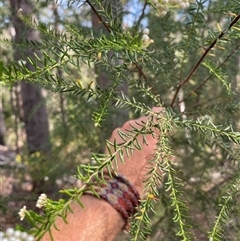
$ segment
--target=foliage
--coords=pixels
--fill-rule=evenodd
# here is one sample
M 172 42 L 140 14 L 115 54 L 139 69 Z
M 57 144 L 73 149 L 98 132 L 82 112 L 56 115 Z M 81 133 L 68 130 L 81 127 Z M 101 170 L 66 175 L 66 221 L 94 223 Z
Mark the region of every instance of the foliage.
M 240 166 L 239 162 L 240 144 L 239 119 L 240 101 L 239 70 L 240 28 L 239 1 L 208 1 L 200 0 L 192 3 L 188 9 L 181 10 L 175 8 L 163 17 L 156 16 L 155 4 L 149 0 L 149 12 L 140 16 L 138 21 L 122 30 L 119 21 L 114 21 L 114 14 L 119 11 L 99 1 L 84 1 L 81 6 L 79 1 L 69 1 L 68 6 L 75 4 L 96 12 L 102 24 L 99 36 L 95 36 L 92 31 L 69 21 L 62 21 L 63 31 L 58 33 L 47 23 L 37 23 L 32 21 L 31 16 L 25 16 L 19 10 L 18 15 L 29 27 L 37 29 L 41 33 L 43 41 L 39 42 L 27 41 L 18 44 L 23 48 L 33 48 L 41 51 L 43 58 L 27 58 L 34 67 L 34 72 L 27 69 L 23 61 L 1 62 L 0 68 L 1 84 L 11 86 L 22 80 L 37 83 L 51 91 L 64 94 L 68 99 L 67 109 L 68 129 L 71 133 L 57 149 L 62 150 L 67 143 L 72 142 L 72 146 L 79 145 L 85 151 L 90 147 L 95 165 L 83 164 L 79 166 L 77 178 L 86 183 L 80 188 L 65 189 L 60 192 L 68 195 L 70 199 L 62 199 L 55 201 L 48 199 L 44 208 L 44 216 L 27 210 L 25 214 L 33 226 L 32 232 L 40 239 L 43 234 L 49 231 L 56 217 L 60 216 L 65 220 L 67 215 L 71 210 L 69 205 L 74 200 L 78 201 L 93 176 L 99 181 L 103 178 L 101 173 L 105 167 L 111 171 L 116 160 L 115 156 L 126 151 L 131 155 L 131 150 L 142 148 L 136 140 L 137 135 L 150 133 L 153 127 L 159 129 L 161 134 L 152 167 L 145 184 L 145 199 L 142 200 L 140 210 L 134 217 L 131 230 L 131 240 L 144 240 L 148 237 L 158 237 L 157 230 L 161 230 L 164 240 L 188 240 L 209 238 L 211 240 L 237 240 L 240 225 L 239 194 Z M 107 118 L 112 105 L 131 111 L 133 117 L 143 114 L 150 116 L 147 123 L 127 134 L 119 133 L 123 140 L 123 145 L 107 142 L 105 146 L 114 148 L 114 153 L 105 154 L 96 154 L 100 148 L 94 151 Z M 109 73 L 110 83 L 105 89 L 100 89 L 96 81 L 89 78 L 83 81 L 72 70 L 80 72 L 88 69 L 91 73 L 94 66 L 100 67 Z M 139 24 L 142 20 L 143 16 L 147 17 L 151 37 L 155 43 L 145 46 Z M 165 106 L 164 116 L 160 116 L 151 110 L 151 106 Z M 120 93 L 118 87 L 123 83 L 128 83 L 130 96 Z M 92 118 L 92 122 L 85 123 L 81 130 L 75 122 Z M 56 130 L 52 132 L 56 144 L 63 137 Z M 201 218 L 192 221 L 201 214 L 209 222 L 204 226 Z M 14 46 L 14 42 L 4 38 L 4 44 Z M 57 71 L 58 67 L 64 72 L 64 76 L 58 76 Z M 151 120 L 154 115 L 158 120 L 157 125 Z M 85 140 L 79 142 L 79 135 Z M 144 3 L 138 2 L 145 10 Z M 159 209 L 163 212 L 151 213 Z M 60 123 L 55 118 L 54 123 Z M 159 174 L 159 168 L 164 175 Z

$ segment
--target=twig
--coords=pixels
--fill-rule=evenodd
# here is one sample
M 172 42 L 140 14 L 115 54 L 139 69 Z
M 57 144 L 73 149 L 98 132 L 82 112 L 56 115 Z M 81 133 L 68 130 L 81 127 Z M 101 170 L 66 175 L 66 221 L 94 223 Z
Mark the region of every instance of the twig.
M 226 30 L 222 31 L 218 37 L 216 38 L 215 39 L 212 43 L 207 49 L 196 64 L 192 69 L 189 74 L 184 81 L 181 82 L 177 87 L 177 89 L 175 93 L 172 101 L 170 106 L 173 107 L 175 101 L 180 90 L 190 79 L 193 74 L 200 65 L 203 60 L 211 49 L 214 47 L 218 40 L 220 40 L 237 22 L 240 18 L 240 14 L 238 14 L 233 20 L 230 24 Z
M 90 2 L 89 0 L 86 0 L 86 3 L 88 3 L 92 10 L 96 15 L 99 19 L 100 21 L 109 33 L 113 32 L 112 31 L 108 24 L 107 24 L 99 14 L 95 8 Z M 147 84 L 151 86 L 151 91 L 152 89 L 153 94 L 157 95 L 157 93 L 149 82 L 146 76 L 139 65 L 135 62 L 133 62 L 133 63 L 139 72 L 141 78 L 141 76 L 142 76 L 146 82 Z M 144 14 L 144 11 L 147 5 L 147 2 L 146 2 L 143 9 L 142 15 L 140 16 L 141 18 Z
M 190 93 L 183 99 L 177 103 L 179 104 L 187 99 L 191 94 L 192 93 L 193 93 L 200 89 L 213 75 L 214 74 L 211 74 L 202 82 Z M 216 69 L 218 69 L 222 67 L 235 52 L 240 48 L 240 44 L 236 46 L 224 60 L 224 61 L 220 63 Z
M 136 30 L 140 24 L 140 23 L 143 18 L 145 14 L 145 10 L 148 4 L 148 3 L 149 2 L 145 1 L 142 11 L 142 12 L 135 26 Z
M 96 15 L 99 19 L 101 23 L 102 23 L 109 33 L 111 33 L 112 32 L 109 26 L 108 25 L 98 13 L 94 6 L 93 6 L 89 0 L 86 0 L 86 3 L 88 3 L 92 10 Z

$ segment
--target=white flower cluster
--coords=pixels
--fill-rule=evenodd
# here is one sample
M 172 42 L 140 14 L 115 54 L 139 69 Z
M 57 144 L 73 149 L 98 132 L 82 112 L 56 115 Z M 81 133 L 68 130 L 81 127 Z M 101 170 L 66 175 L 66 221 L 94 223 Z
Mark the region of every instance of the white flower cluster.
M 22 207 L 18 213 L 20 217 L 21 222 L 25 217 L 27 213 L 27 211 L 26 206 L 23 206 L 23 209 Z
M 157 16 L 161 16 L 162 17 L 166 15 L 170 8 L 175 9 L 173 8 L 181 9 L 185 9 L 189 8 L 190 4 L 196 2 L 196 0 L 152 0 L 152 3 L 154 3 L 157 9 Z
M 43 193 L 43 194 L 40 195 L 37 201 L 36 207 L 41 208 L 45 207 L 47 204 L 47 195 Z M 28 213 L 26 206 L 23 206 L 18 213 L 20 217 L 21 222 L 22 221 Z
M 41 194 L 37 201 L 36 207 L 41 208 L 46 206 L 47 202 L 47 198 L 46 194 L 42 193 L 44 194 Z
M 154 40 L 152 39 L 150 39 L 149 34 L 149 30 L 150 29 L 146 28 L 143 30 L 143 34 L 142 39 L 143 45 L 144 47 L 148 47 L 150 44 L 154 42 Z
M 15 230 L 12 228 L 8 228 L 4 234 L 4 232 L 0 232 L 0 240 L 3 241 L 34 241 L 34 237 L 33 236 L 28 234 L 29 233 L 18 231 L 20 230 Z

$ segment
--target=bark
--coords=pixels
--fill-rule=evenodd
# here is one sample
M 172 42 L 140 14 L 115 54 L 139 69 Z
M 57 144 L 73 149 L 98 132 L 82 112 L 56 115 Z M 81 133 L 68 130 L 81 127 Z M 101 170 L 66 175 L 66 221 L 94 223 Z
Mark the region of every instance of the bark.
M 49 137 L 48 123 L 48 119 L 46 110 L 42 96 L 40 87 L 38 85 L 29 83 L 21 82 L 21 92 L 23 104 L 24 117 L 24 121 L 26 130 L 28 147 L 30 153 L 38 151 L 42 151 L 47 154 L 50 150 Z
M 5 145 L 5 143 L 4 139 L 5 131 L 6 130 L 5 127 L 4 117 L 2 103 L 2 99 L 1 97 L 0 106 L 0 145 Z
M 21 85 L 17 84 L 13 86 L 10 91 L 10 96 L 11 110 L 14 117 L 14 127 L 15 139 L 15 143 L 16 153 L 19 153 L 20 148 L 19 143 L 20 138 L 19 127 L 19 123 L 23 120 L 23 116 L 21 104 L 20 96 L 20 86 Z
M 21 81 L 21 92 L 23 111 L 23 120 L 25 124 L 27 139 L 27 143 L 30 154 L 37 151 L 41 151 L 45 153 L 49 153 L 50 151 L 49 137 L 48 118 L 44 100 L 41 89 L 38 85 Z M 28 0 L 10 0 L 12 13 L 12 19 L 14 26 L 16 34 L 15 35 L 15 42 L 18 43 L 25 42 L 26 40 L 31 41 L 40 41 L 39 32 L 26 26 L 24 22 L 18 17 L 17 11 L 21 8 L 23 15 L 27 14 L 32 16 L 32 17 L 36 22 L 36 17 L 34 14 L 34 8 L 32 2 Z M 26 66 L 29 70 L 34 71 L 34 66 L 28 61 L 27 57 L 36 60 L 35 54 L 40 57 L 40 53 L 36 49 L 32 48 L 25 50 L 19 48 L 15 48 L 15 55 L 14 53 L 15 60 L 19 60 L 26 61 Z
M 232 82 L 231 87 L 233 93 L 235 93 L 235 102 L 238 103 L 240 102 L 240 70 L 239 72 L 240 64 L 240 57 L 238 56 L 236 56 L 234 60 L 235 63 L 236 61 L 236 69 L 235 71 L 233 70 L 230 72 L 234 73 L 234 72 L 236 73 L 235 77 Z M 239 119 L 239 113 L 235 114 L 237 115 L 234 115 L 231 121 L 232 121 L 232 125 L 234 130 L 238 130 L 240 126 Z
M 64 132 L 64 140 L 65 138 L 65 141 L 68 134 L 68 130 L 67 119 L 66 110 L 65 112 L 66 101 L 64 95 L 61 93 L 59 93 L 59 98 L 60 110 L 61 118 L 63 126 Z M 55 2 L 52 7 L 53 11 L 53 14 L 55 18 L 55 22 L 54 25 L 56 33 L 60 33 L 59 27 L 60 17 L 58 11 L 58 6 Z M 61 78 L 63 78 L 63 72 L 61 68 L 59 66 L 57 69 L 57 76 Z M 55 45 L 59 47 L 60 47 L 58 41 L 56 41 Z M 56 50 L 56 51 L 59 55 L 60 57 L 60 51 Z M 59 61 L 59 57 L 58 58 L 57 56 L 56 61 Z

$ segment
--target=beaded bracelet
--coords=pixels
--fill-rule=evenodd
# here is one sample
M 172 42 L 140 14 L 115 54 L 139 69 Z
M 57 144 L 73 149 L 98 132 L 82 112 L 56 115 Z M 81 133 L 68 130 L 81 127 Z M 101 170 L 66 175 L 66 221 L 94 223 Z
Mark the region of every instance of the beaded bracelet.
M 99 195 L 99 197 L 105 200 L 113 206 L 122 216 L 126 223 L 125 228 L 123 229 L 128 230 L 129 226 L 129 218 L 136 212 L 136 208 L 139 204 L 140 196 L 138 192 L 134 187 L 124 176 L 117 174 L 112 173 L 110 177 L 109 172 L 104 172 L 104 177 L 105 183 L 95 184 L 92 186 L 94 191 L 91 192 L 89 189 L 86 193 L 90 194 L 94 194 L 94 192 L 98 195 Z M 96 179 L 93 179 L 93 183 L 96 183 Z

